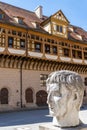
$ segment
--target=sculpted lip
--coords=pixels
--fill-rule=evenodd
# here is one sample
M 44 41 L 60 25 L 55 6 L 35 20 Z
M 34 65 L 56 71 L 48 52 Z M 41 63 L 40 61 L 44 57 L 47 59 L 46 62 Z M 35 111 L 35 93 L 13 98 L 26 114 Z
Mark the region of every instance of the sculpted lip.
M 49 107 L 49 109 L 54 109 L 54 107 Z

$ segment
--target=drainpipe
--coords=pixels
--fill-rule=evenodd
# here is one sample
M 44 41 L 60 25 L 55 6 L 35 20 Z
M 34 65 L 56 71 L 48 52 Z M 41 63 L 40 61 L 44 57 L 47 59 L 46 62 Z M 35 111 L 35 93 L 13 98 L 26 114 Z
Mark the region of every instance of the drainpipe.
M 20 103 L 21 109 L 23 107 L 22 96 L 23 87 L 22 82 L 22 70 L 23 60 L 20 65 Z
M 25 59 L 22 59 L 22 60 L 20 64 L 20 105 L 22 109 L 23 107 L 23 103 L 22 99 L 23 95 L 22 90 L 23 92 L 23 84 L 22 79 L 23 75 L 22 70 L 22 66 Z M 27 40 L 29 40 L 27 38 L 28 34 L 28 30 L 27 28 L 26 37 L 26 47 L 25 45 L 26 49 L 26 58 L 28 54 L 28 47 L 27 42 L 28 44 Z

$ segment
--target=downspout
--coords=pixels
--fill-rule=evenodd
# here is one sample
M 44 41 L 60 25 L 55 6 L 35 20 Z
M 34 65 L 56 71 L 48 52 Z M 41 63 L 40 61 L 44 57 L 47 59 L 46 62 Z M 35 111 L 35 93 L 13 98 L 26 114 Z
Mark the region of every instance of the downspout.
M 23 107 L 22 96 L 23 87 L 22 82 L 22 70 L 23 60 L 20 65 L 20 103 L 21 109 Z
M 28 47 L 27 42 L 28 44 L 27 39 L 28 35 L 28 31 L 27 29 L 26 36 L 26 46 L 25 44 L 26 50 L 25 48 L 26 52 L 25 59 L 22 59 L 20 66 L 20 107 L 23 108 L 23 99 L 22 101 L 23 93 L 23 83 L 22 78 L 23 80 L 23 75 L 22 68 L 24 60 L 26 60 L 26 58 L 28 54 Z

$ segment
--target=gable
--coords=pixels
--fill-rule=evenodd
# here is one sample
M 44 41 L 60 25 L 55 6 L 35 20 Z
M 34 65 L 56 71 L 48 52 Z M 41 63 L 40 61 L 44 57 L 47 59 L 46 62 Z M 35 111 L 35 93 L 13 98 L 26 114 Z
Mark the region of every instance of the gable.
M 61 10 L 60 10 L 53 15 L 51 16 L 56 19 L 64 22 L 69 23 L 68 19 L 67 19 Z

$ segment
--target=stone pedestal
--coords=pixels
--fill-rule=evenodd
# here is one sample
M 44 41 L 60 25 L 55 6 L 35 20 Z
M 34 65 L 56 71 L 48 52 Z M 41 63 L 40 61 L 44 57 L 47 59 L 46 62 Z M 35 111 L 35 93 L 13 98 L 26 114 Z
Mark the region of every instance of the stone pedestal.
M 76 127 L 66 128 L 62 128 L 55 126 L 54 127 L 52 123 L 43 123 L 45 124 L 41 124 L 39 127 L 39 130 L 87 130 L 87 125 L 85 124 L 80 124 L 80 125 Z

